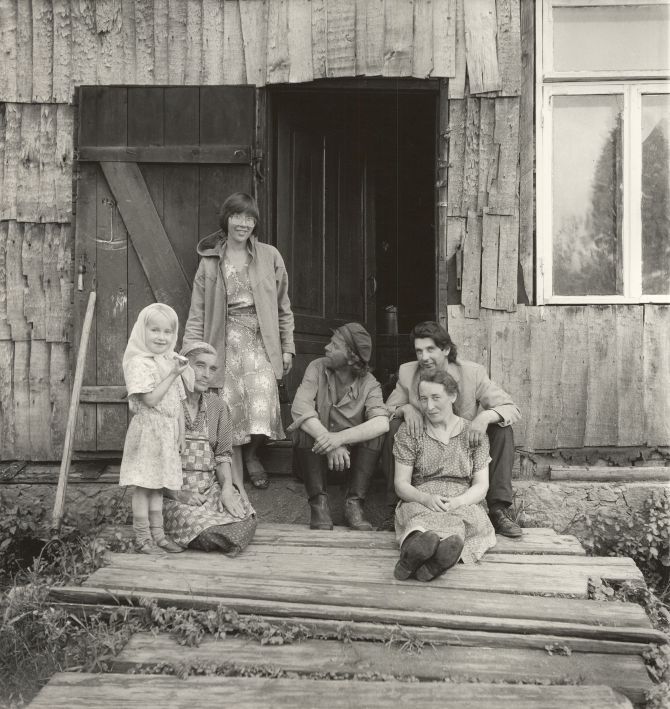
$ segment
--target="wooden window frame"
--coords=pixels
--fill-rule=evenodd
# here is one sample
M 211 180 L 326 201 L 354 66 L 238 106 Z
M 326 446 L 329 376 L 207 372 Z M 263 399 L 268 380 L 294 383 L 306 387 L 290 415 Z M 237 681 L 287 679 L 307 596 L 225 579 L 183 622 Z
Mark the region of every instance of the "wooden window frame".
M 643 77 L 626 72 L 615 75 L 611 72 L 602 72 L 610 81 L 605 81 L 592 74 L 575 74 L 561 75 L 543 72 L 543 60 L 546 56 L 544 43 L 550 38 L 551 27 L 549 22 L 543 23 L 543 11 L 550 11 L 552 6 L 585 6 L 587 0 L 543 0 L 537 4 L 536 61 L 536 100 L 537 248 L 536 291 L 538 304 L 615 304 L 670 303 L 670 294 L 642 294 L 641 188 L 642 166 L 641 115 L 641 96 L 648 93 L 670 94 L 670 73 L 661 73 L 665 81 L 654 80 L 658 72 L 649 72 Z M 623 118 L 623 158 L 624 166 L 622 243 L 623 257 L 623 295 L 556 295 L 552 293 L 553 281 L 552 182 L 553 148 L 551 99 L 555 96 L 568 95 L 604 95 L 622 95 L 624 101 Z M 631 5 L 630 0 L 591 0 L 587 5 Z M 667 0 L 645 0 L 644 4 L 667 4 Z

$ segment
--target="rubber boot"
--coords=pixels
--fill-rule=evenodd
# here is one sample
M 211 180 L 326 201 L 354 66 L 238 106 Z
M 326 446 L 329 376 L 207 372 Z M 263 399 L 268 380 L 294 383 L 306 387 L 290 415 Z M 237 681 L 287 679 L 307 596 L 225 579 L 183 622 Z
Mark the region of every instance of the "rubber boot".
M 364 515 L 363 506 L 376 466 L 379 456 L 379 452 L 368 448 L 356 447 L 352 452 L 351 467 L 349 477 L 349 485 L 345 495 L 344 514 L 345 522 L 350 528 L 360 531 L 370 531 L 374 528 Z
M 324 457 L 314 453 L 309 449 L 296 447 L 293 452 L 297 464 L 301 472 L 311 510 L 310 523 L 310 529 L 332 530 L 333 525 L 328 504 L 327 486 L 325 482 Z

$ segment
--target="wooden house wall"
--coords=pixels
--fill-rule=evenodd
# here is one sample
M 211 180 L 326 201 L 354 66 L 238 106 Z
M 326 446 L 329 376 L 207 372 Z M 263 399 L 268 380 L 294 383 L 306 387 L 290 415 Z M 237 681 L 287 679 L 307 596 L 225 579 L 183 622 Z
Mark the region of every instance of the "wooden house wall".
M 448 107 L 440 125 L 438 167 L 440 318 L 447 323 L 466 354 L 490 363 L 492 374 L 507 384 L 527 414 L 520 441 L 533 448 L 575 445 L 669 444 L 667 400 L 667 308 L 634 306 L 606 310 L 517 307 L 518 302 L 533 302 L 534 226 L 533 206 L 534 0 L 21 0 L 0 0 L 0 424 L 0 458 L 50 459 L 60 456 L 71 378 L 72 299 L 73 145 L 76 86 L 86 85 L 159 85 L 272 84 L 358 76 L 445 78 L 439 99 Z M 568 380 L 575 391 L 583 384 L 590 397 L 588 413 L 562 418 L 561 426 L 552 428 L 558 413 L 578 406 L 566 392 L 555 397 Z M 643 385 L 659 396 L 636 394 L 634 411 L 650 411 L 645 417 L 625 415 L 640 379 L 627 380 L 627 361 L 642 361 Z M 622 368 L 618 387 L 596 366 L 602 350 Z M 457 255 L 463 259 L 463 289 L 454 291 Z M 559 331 L 561 346 L 551 350 L 549 335 Z M 573 335 L 580 344 L 588 341 L 588 350 L 567 346 Z M 605 328 L 616 322 L 616 338 Z M 447 301 L 463 305 L 447 309 Z

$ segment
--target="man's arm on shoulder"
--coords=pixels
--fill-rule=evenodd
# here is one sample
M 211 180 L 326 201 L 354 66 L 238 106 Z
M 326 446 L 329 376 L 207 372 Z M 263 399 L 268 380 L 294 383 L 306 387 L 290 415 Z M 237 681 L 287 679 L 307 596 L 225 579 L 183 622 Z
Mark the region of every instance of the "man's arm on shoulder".
M 409 403 L 409 388 L 417 365 L 414 361 L 400 365 L 397 382 L 395 388 L 386 401 L 386 408 L 392 417 L 402 418 L 403 414 L 402 407 Z
M 477 364 L 476 378 L 477 376 L 476 391 L 476 398 L 479 405 L 487 412 L 496 413 L 499 417 L 498 421 L 491 420 L 489 423 L 498 423 L 501 427 L 513 425 L 521 419 L 521 415 L 520 411 L 513 401 L 509 394 L 491 380 L 488 376 L 484 367 Z

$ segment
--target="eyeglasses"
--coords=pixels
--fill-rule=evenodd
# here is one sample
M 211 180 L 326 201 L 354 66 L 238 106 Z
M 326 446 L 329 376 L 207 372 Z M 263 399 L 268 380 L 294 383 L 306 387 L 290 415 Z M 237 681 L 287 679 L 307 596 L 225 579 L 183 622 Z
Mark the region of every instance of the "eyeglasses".
M 252 228 L 256 225 L 256 221 L 254 218 L 239 214 L 229 216 L 229 223 L 235 226 L 246 226 Z

